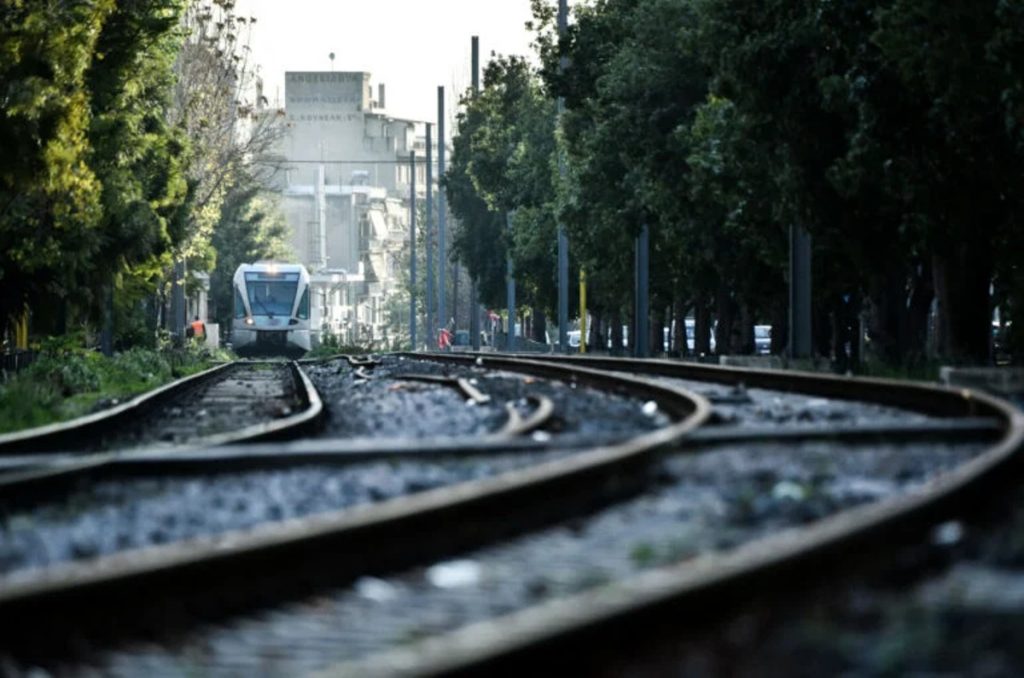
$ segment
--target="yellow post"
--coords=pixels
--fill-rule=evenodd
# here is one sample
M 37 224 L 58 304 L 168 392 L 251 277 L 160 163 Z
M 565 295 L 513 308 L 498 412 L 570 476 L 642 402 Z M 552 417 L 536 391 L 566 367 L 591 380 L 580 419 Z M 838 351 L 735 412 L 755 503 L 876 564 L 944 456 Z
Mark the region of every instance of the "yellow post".
M 28 349 L 28 331 L 29 315 L 27 306 L 21 317 L 15 324 L 15 349 L 26 350 Z
M 586 276 L 585 272 L 582 268 L 579 275 L 580 295 L 580 353 L 586 353 L 587 341 L 587 323 L 586 300 Z

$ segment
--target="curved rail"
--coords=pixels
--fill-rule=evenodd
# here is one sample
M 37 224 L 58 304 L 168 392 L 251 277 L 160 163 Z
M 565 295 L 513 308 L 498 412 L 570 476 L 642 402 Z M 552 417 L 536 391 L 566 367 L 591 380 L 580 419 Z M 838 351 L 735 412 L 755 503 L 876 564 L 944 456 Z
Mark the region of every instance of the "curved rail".
M 943 417 L 1001 416 L 1000 411 L 975 398 L 977 392 L 966 389 L 954 389 L 925 383 L 876 378 L 852 377 L 806 372 L 733 367 L 660 359 L 619 358 L 602 356 L 586 356 L 519 354 L 508 354 L 522 356 L 529 355 L 531 360 L 583 366 L 609 371 L 726 384 L 813 395 L 844 400 L 858 400 L 910 410 Z M 494 354 L 486 354 L 486 360 Z
M 497 431 L 495 435 L 514 437 L 530 433 L 544 426 L 552 416 L 555 410 L 553 402 L 545 396 L 528 396 L 527 400 L 535 404 L 535 410 L 525 418 L 521 416 L 513 403 L 506 403 L 508 418 L 505 424 Z
M 598 373 L 588 369 L 510 360 L 502 364 L 507 369 L 601 383 L 656 399 L 673 423 L 622 442 L 584 450 L 572 456 L 483 479 L 364 506 L 261 527 L 248 531 L 126 552 L 96 559 L 13 573 L 0 580 L 0 644 L 26 652 L 42 647 L 61 629 L 102 628 L 114 618 L 134 629 L 149 615 L 160 615 L 157 598 L 174 607 L 183 599 L 196 600 L 196 590 L 218 590 L 218 612 L 224 613 L 224 597 L 240 604 L 263 598 L 271 591 L 280 596 L 294 586 L 305 587 L 320 577 L 333 581 L 442 555 L 589 510 L 611 499 L 634 493 L 642 486 L 658 451 L 678 442 L 709 418 L 710 404 L 703 398 L 678 388 L 662 386 L 638 378 Z M 459 525 L 455 530 L 438 530 L 437 525 Z
M 179 395 L 185 390 L 196 387 L 221 376 L 237 367 L 237 362 L 221 364 L 204 371 L 169 383 L 135 397 L 119 405 L 67 421 L 0 435 L 0 455 L 31 454 L 64 450 L 80 444 L 82 437 L 94 437 L 144 413 Z
M 175 399 L 203 385 L 224 377 L 249 363 L 233 362 L 217 366 L 205 371 L 167 384 L 112 408 L 68 421 L 30 429 L 0 436 L 0 455 L 24 455 L 17 460 L 19 466 L 32 464 L 32 456 L 73 449 L 82 446 L 82 440 L 95 439 L 127 422 L 142 417 Z M 285 417 L 244 427 L 236 430 L 197 438 L 189 441 L 188 446 L 216 446 L 248 441 L 269 440 L 307 430 L 318 421 L 323 411 L 323 405 L 315 388 L 307 376 L 295 362 L 290 362 L 288 366 L 302 409 Z M 89 455 L 99 457 L 106 457 L 116 452 Z
M 154 595 L 170 601 L 194 596 L 197 585 L 216 590 L 239 606 L 257 604 L 266 591 L 308 586 L 320 576 L 334 582 L 439 557 L 592 510 L 603 503 L 638 491 L 657 451 L 689 440 L 711 412 L 707 400 L 678 388 L 635 377 L 615 376 L 597 369 L 752 386 L 892 405 L 951 418 L 972 418 L 980 435 L 999 437 L 980 456 L 930 481 L 917 492 L 846 510 L 811 524 L 748 543 L 727 552 L 652 571 L 616 584 L 532 608 L 326 672 L 339 675 L 518 672 L 535 663 L 550 669 L 581 655 L 620 648 L 644 628 L 676 624 L 681 616 L 706 618 L 717 611 L 721 600 L 736 600 L 768 581 L 798 584 L 895 535 L 902 535 L 964 511 L 1007 478 L 1024 444 L 1024 415 L 1008 403 L 980 393 L 910 383 L 648 361 L 605 359 L 413 354 L 409 357 L 499 368 L 624 389 L 656 400 L 676 421 L 668 427 L 630 441 L 496 477 L 246 533 L 176 544 L 0 579 L 0 638 L 29 647 L 46 642 L 37 629 L 108 618 L 114 609 L 131 623 L 151 607 L 160 614 Z M 910 437 L 935 431 L 903 431 Z M 289 571 L 288 583 L 280 580 L 283 567 Z M 437 525 L 459 526 L 439 531 Z
M 500 672 L 510 675 L 538 667 L 554 671 L 581 667 L 572 657 L 636 652 L 633 642 L 647 629 L 665 629 L 693 616 L 706 621 L 720 609 L 720 601 L 737 601 L 769 583 L 798 588 L 806 579 L 831 570 L 847 560 L 879 548 L 888 539 L 921 530 L 941 520 L 969 513 L 973 502 L 984 504 L 986 493 L 1010 482 L 1024 447 L 1024 413 L 1003 400 L 981 393 L 923 384 L 796 373 L 626 359 L 555 357 L 538 361 L 590 365 L 620 371 L 724 383 L 743 383 L 767 388 L 889 404 L 940 415 L 969 417 L 983 415 L 999 421 L 999 439 L 976 458 L 930 481 L 917 492 L 841 511 L 811 524 L 750 542 L 727 552 L 647 572 L 606 587 L 523 610 L 498 619 L 478 623 L 437 638 L 359 661 L 334 666 L 321 675 L 432 675 Z

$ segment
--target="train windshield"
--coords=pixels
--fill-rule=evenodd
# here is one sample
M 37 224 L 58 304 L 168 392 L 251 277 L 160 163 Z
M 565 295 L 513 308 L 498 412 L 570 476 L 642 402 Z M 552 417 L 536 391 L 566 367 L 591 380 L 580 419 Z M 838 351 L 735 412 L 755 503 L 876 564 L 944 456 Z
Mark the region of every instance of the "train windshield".
M 245 274 L 246 285 L 250 307 L 254 315 L 279 316 L 289 317 L 293 309 L 299 282 L 299 273 L 290 273 L 251 272 Z

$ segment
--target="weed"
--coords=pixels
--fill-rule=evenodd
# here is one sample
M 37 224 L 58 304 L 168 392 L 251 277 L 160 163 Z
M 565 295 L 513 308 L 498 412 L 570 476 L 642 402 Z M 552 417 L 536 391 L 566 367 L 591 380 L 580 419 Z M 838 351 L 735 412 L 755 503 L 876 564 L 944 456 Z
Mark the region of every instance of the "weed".
M 41 356 L 33 364 L 0 387 L 0 432 L 12 431 L 68 419 L 88 413 L 100 403 L 123 399 L 154 388 L 171 380 L 207 369 L 213 360 L 232 359 L 226 351 L 212 351 L 199 346 L 188 346 L 180 349 L 159 351 L 134 348 L 107 358 L 96 352 L 83 349 L 81 341 L 73 336 L 43 340 Z
M 631 560 L 639 567 L 646 567 L 652 564 L 655 559 L 656 555 L 654 547 L 651 544 L 643 543 L 634 547 L 630 554 Z

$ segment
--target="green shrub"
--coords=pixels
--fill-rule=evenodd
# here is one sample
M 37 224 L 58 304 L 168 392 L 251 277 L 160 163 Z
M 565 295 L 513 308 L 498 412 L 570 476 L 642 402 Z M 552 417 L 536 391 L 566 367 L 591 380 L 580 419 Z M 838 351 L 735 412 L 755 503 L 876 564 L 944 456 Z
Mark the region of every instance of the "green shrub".
M 32 427 L 79 416 L 90 411 L 103 401 L 133 396 L 171 381 L 209 368 L 214 360 L 230 360 L 234 356 L 222 350 L 211 351 L 197 344 L 160 352 L 136 347 L 107 358 L 97 352 L 84 350 L 82 339 L 71 336 L 41 341 L 43 349 L 36 362 L 0 386 L 0 432 Z
M 28 427 L 44 425 L 54 420 L 53 412 L 58 409 L 63 399 L 60 394 L 52 384 L 47 382 L 37 382 L 18 378 L 0 386 L 0 432 L 6 432 Z
M 64 397 L 86 392 L 100 390 L 102 370 L 98 362 L 103 358 L 98 354 L 79 351 L 61 353 L 43 353 L 19 378 L 52 385 Z

